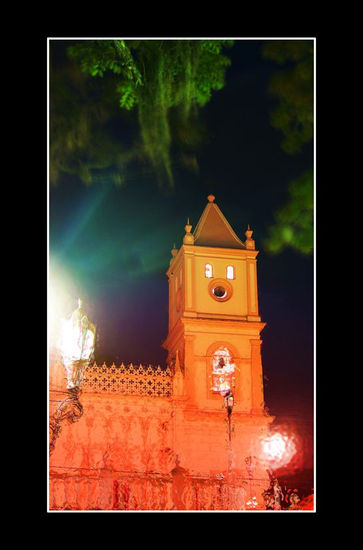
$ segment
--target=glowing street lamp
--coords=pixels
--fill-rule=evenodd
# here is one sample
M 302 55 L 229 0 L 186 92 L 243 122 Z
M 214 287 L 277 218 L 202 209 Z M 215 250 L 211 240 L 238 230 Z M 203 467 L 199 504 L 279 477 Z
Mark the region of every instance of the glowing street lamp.
M 78 300 L 78 307 L 72 314 L 69 320 L 62 319 L 61 333 L 59 345 L 62 362 L 65 368 L 67 380 L 67 390 L 68 396 L 59 404 L 50 421 L 50 454 L 54 451 L 55 444 L 61 430 L 61 423 L 65 420 L 72 422 L 79 420 L 83 413 L 83 407 L 79 400 L 84 370 L 86 369 L 91 359 L 94 349 L 96 328 L 94 324 L 89 321 L 88 317 L 82 307 L 82 302 L 80 298 Z

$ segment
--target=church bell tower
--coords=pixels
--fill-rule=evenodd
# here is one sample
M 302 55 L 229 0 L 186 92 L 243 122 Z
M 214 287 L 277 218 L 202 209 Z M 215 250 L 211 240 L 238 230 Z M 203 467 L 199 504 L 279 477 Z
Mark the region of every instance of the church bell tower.
M 257 278 L 257 251 L 252 237 L 253 231 L 248 227 L 245 233 L 246 240 L 242 243 L 215 202 L 215 197 L 210 195 L 206 206 L 193 232 L 189 219 L 186 225 L 183 243 L 179 249 L 174 246 L 167 275 L 169 282 L 169 326 L 168 335 L 163 345 L 168 351 L 167 363 L 175 369 L 175 381 L 174 394 L 184 398 L 189 407 L 206 411 L 221 410 L 221 394 L 233 392 L 235 412 L 261 416 L 264 411 L 263 378 L 261 356 L 261 342 L 260 334 L 265 325 L 259 316 Z

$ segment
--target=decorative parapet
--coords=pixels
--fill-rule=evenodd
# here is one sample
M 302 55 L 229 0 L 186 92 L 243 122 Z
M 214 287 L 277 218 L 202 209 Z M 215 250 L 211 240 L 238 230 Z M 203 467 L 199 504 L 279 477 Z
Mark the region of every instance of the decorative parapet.
M 169 367 L 163 369 L 159 366 L 155 367 L 150 365 L 146 366 L 142 365 L 137 366 L 132 364 L 116 366 L 115 364 L 108 366 L 104 363 L 100 367 L 95 363 L 85 370 L 82 385 L 82 391 L 84 392 L 132 395 L 148 396 L 153 397 L 169 397 L 172 393 L 172 373 Z
M 70 472 L 60 468 L 53 467 L 50 473 L 49 510 L 196 510 L 232 510 L 236 511 L 252 509 L 249 503 L 255 497 L 257 504 L 253 509 L 265 510 L 262 493 L 266 486 L 266 480 L 235 477 L 233 481 L 229 481 L 222 474 L 208 477 L 186 475 L 181 486 L 175 479 L 172 473 L 121 472 L 109 470 L 82 469 L 82 473 L 76 471 Z

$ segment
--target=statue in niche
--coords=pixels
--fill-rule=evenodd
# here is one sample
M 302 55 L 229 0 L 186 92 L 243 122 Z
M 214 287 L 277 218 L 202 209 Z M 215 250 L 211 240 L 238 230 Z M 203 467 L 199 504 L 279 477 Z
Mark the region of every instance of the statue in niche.
M 234 384 L 234 374 L 236 366 L 232 361 L 231 355 L 229 351 L 226 347 L 221 347 L 212 355 L 212 391 L 217 392 L 224 396 L 230 393 Z

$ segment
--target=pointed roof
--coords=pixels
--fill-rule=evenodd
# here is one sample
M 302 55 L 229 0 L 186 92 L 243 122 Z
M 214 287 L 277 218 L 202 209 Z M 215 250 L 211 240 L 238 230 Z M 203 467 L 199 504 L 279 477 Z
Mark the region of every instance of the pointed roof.
M 245 245 L 237 236 L 219 208 L 214 202 L 215 197 L 211 194 L 208 198 L 208 202 L 197 224 L 193 233 L 194 237 L 194 244 L 198 246 L 203 246 L 238 249 L 245 249 Z

